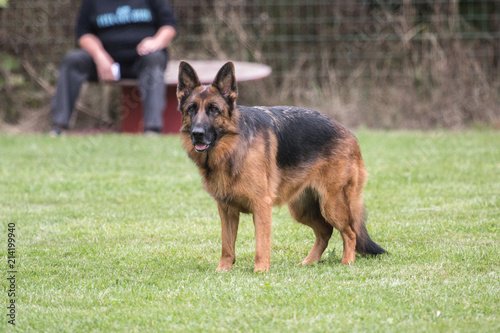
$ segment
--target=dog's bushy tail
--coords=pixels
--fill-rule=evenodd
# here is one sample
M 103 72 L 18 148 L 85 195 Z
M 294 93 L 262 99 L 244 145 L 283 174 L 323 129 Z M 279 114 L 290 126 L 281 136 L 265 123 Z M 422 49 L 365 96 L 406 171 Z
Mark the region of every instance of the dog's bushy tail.
M 366 213 L 364 207 L 362 209 L 362 213 L 355 217 L 353 215 L 353 228 L 356 234 L 356 245 L 355 249 L 359 254 L 370 255 L 377 255 L 386 253 L 386 250 L 385 250 L 371 239 L 367 231 L 365 223 L 366 217 Z

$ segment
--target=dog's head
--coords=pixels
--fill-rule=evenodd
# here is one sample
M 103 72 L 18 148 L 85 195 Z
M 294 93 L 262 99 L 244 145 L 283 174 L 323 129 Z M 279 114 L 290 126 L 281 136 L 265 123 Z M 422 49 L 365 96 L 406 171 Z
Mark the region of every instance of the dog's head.
M 191 142 L 196 152 L 201 153 L 205 152 L 215 147 L 220 139 L 233 125 L 232 120 L 233 115 L 236 105 L 237 89 L 235 77 L 235 70 L 232 62 L 228 62 L 220 69 L 211 85 L 206 86 L 202 86 L 194 69 L 187 62 L 181 61 L 179 68 L 179 72 L 177 94 L 179 109 L 182 113 L 182 123 L 181 132 L 190 135 Z

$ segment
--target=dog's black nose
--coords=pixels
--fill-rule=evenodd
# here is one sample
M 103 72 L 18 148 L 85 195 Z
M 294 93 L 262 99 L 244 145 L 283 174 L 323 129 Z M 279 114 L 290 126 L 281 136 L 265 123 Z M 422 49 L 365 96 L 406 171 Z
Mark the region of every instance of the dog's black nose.
M 203 142 L 204 140 L 205 132 L 203 128 L 201 127 L 196 127 L 192 129 L 191 134 L 192 138 L 194 142 Z

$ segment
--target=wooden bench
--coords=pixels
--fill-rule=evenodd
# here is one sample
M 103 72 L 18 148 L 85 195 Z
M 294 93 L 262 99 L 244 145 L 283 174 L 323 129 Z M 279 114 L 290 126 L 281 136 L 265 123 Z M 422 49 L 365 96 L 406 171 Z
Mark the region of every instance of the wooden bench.
M 116 83 L 121 86 L 122 94 L 121 100 L 122 114 L 122 124 L 121 131 L 125 133 L 139 133 L 143 132 L 143 123 L 142 106 L 140 92 L 138 87 L 137 80 L 130 80 L 125 79 Z M 178 78 L 178 70 L 180 61 L 173 61 L 169 61 L 165 75 L 166 94 L 167 102 L 163 114 L 163 128 L 162 133 L 178 133 L 181 125 L 181 114 L 178 110 L 178 103 L 176 93 Z M 256 80 L 267 77 L 271 72 L 271 67 L 262 64 L 245 62 L 233 62 L 235 66 L 235 71 L 237 82 Z M 225 63 L 225 61 L 188 61 L 196 71 L 202 84 L 211 84 L 218 71 Z

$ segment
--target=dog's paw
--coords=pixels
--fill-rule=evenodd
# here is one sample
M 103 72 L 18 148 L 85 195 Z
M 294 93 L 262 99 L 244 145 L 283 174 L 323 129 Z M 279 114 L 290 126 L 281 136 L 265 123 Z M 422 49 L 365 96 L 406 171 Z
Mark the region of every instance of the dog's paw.
M 229 271 L 232 270 L 232 265 L 220 263 L 217 268 L 216 271 L 219 272 Z
M 268 264 L 263 264 L 259 265 L 257 263 L 254 267 L 254 272 L 257 273 L 264 273 L 269 271 L 270 269 L 270 265 Z

